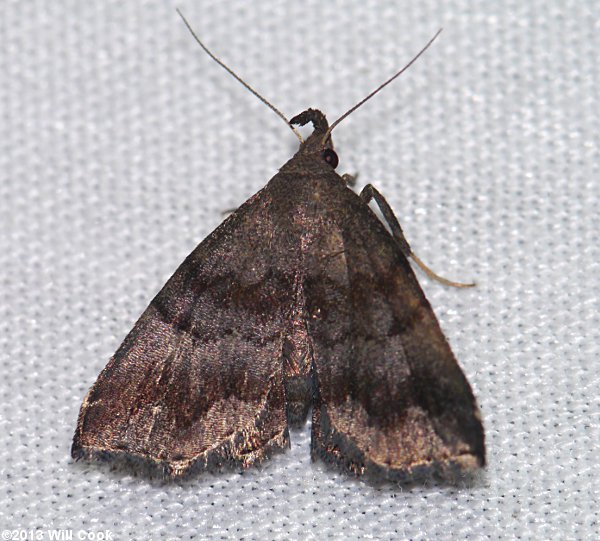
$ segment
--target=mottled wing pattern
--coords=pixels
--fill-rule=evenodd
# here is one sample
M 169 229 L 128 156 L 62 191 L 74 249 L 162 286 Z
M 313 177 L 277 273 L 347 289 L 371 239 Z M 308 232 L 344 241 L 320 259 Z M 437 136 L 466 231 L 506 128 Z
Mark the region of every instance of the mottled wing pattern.
M 151 303 L 100 375 L 83 402 L 72 449 L 74 458 L 120 455 L 140 458 L 157 465 L 169 475 L 180 475 L 192 468 L 204 469 L 226 463 L 246 466 L 263 457 L 272 449 L 289 446 L 284 385 L 281 364 L 282 343 L 286 318 L 294 295 L 293 277 L 280 270 L 273 260 L 281 259 L 282 241 L 277 238 L 270 198 L 264 189 L 241 207 L 194 250 Z
M 457 363 L 408 262 L 385 227 L 360 198 L 345 188 L 336 188 L 330 196 L 337 199 L 337 206 L 329 206 L 323 194 L 324 207 L 335 209 L 323 221 L 323 227 L 311 246 L 304 285 L 309 333 L 312 344 L 315 393 L 313 408 L 312 453 L 358 475 L 364 474 L 396 480 L 409 480 L 433 473 L 449 478 L 460 472 L 473 470 L 485 464 L 483 430 L 478 409 L 471 388 Z

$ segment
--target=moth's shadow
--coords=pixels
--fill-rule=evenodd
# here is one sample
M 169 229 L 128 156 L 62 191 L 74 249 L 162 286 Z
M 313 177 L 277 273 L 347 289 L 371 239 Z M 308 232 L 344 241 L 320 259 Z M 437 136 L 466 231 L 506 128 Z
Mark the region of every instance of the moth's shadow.
M 240 476 L 249 471 L 235 465 L 224 464 L 210 468 L 192 467 L 180 476 L 169 475 L 163 467 L 149 460 L 128 455 L 107 453 L 100 457 L 96 456 L 94 460 L 81 459 L 71 461 L 71 467 L 78 468 L 82 473 L 89 470 L 101 472 L 113 481 L 121 482 L 133 478 L 156 487 L 179 486 L 183 487 L 192 486 L 212 486 L 227 475 L 236 474 Z M 251 467 L 257 471 L 269 469 L 271 460 L 266 460 Z
M 320 470 L 323 475 L 336 475 L 358 485 L 366 485 L 378 491 L 387 491 L 403 493 L 413 490 L 426 491 L 437 491 L 444 490 L 453 491 L 476 490 L 488 485 L 486 471 L 482 469 L 457 475 L 451 478 L 441 477 L 434 472 L 426 472 L 400 480 L 389 479 L 376 474 L 365 474 L 361 476 L 356 476 L 340 470 L 336 465 L 328 463 L 322 460 L 317 460 L 310 465 L 316 470 Z
M 182 476 L 174 477 L 167 474 L 163 468 L 148 460 L 126 455 L 106 455 L 101 459 L 92 461 L 84 460 L 72 461 L 71 467 L 77 468 L 83 473 L 89 470 L 100 471 L 112 480 L 119 482 L 133 478 L 156 487 L 178 486 L 183 487 L 209 487 L 233 474 L 243 476 L 251 471 L 235 465 L 223 464 L 210 469 L 197 468 L 193 467 Z M 434 473 L 424 474 L 400 481 L 387 479 L 376 475 L 355 476 L 340 470 L 336 465 L 317 459 L 309 464 L 316 478 L 321 476 L 352 484 L 358 487 L 366 485 L 377 491 L 386 491 L 404 493 L 414 490 L 425 491 L 435 491 L 446 490 L 453 491 L 474 490 L 487 486 L 487 478 L 485 470 L 480 470 L 449 479 L 437 477 Z M 270 469 L 277 467 L 277 458 L 283 452 L 276 452 L 268 459 L 252 466 L 252 470 L 258 473 L 263 472 L 268 475 Z

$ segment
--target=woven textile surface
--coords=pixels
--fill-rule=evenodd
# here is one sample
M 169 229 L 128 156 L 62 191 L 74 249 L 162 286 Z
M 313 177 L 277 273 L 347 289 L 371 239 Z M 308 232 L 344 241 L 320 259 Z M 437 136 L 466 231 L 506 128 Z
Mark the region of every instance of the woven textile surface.
M 306 2 L 264 1 L 25 2 L 5 0 L 0 17 L 0 520 L 3 540 L 65 531 L 95 539 L 107 531 L 113 539 L 592 539 L 600 538 L 600 247 L 600 117 L 600 3 L 593 1 L 472 2 L 465 0 Z M 408 488 L 364 483 L 309 459 L 310 425 L 291 432 L 292 448 L 252 470 L 196 475 L 188 480 L 166 483 L 105 465 L 72 462 L 69 451 L 78 412 L 85 393 L 149 301 L 188 253 L 221 222 L 227 209 L 235 208 L 264 185 L 297 148 L 297 140 L 284 123 L 200 51 L 175 11 L 178 6 L 207 45 L 289 117 L 309 107 L 319 107 L 332 121 L 412 58 L 441 26 L 444 30 L 431 49 L 397 81 L 339 125 L 333 135 L 340 158 L 339 172 L 359 173 L 358 189 L 370 181 L 389 199 L 415 252 L 435 270 L 451 279 L 477 281 L 477 288 L 461 290 L 445 287 L 416 272 L 479 402 L 484 419 L 489 466 L 473 486 L 448 487 L 431 482 Z

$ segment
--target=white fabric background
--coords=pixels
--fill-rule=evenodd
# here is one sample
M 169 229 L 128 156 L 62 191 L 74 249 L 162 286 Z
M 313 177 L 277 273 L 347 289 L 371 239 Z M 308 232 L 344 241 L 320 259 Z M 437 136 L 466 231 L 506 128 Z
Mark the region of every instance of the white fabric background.
M 183 1 L 178 4 L 207 44 L 290 117 L 310 106 L 322 108 L 332 121 L 413 56 L 441 25 L 445 29 L 436 44 L 403 77 L 339 126 L 334 135 L 342 172 L 360 172 L 359 187 L 371 181 L 387 196 L 416 252 L 435 269 L 450 278 L 478 281 L 477 289 L 460 291 L 420 278 L 456 354 L 475 391 L 485 419 L 489 465 L 480 483 L 471 488 L 371 486 L 309 461 L 309 427 L 292 434 L 293 448 L 253 471 L 197 476 L 187 481 L 165 484 L 101 466 L 71 462 L 69 448 L 82 397 L 146 305 L 183 258 L 223 219 L 222 210 L 235 207 L 264 185 L 298 145 L 282 122 L 210 60 L 193 41 L 169 2 L 3 1 L 0 18 L 0 326 L 0 473 L 0 527 L 44 531 L 51 528 L 113 533 L 114 539 L 511 539 L 596 539 L 599 534 L 600 476 L 599 251 L 599 89 L 600 11 L 598 2 L 533 1 L 307 2 Z

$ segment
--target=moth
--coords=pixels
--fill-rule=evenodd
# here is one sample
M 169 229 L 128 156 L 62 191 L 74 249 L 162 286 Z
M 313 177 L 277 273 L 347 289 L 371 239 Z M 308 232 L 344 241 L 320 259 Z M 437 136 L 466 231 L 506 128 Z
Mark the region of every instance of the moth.
M 297 152 L 263 188 L 234 212 L 189 255 L 149 305 L 89 391 L 82 404 L 72 447 L 72 458 L 124 457 L 142 460 L 172 477 L 223 466 L 247 467 L 290 445 L 289 427 L 302 425 L 312 410 L 311 454 L 352 474 L 403 482 L 434 474 L 449 480 L 485 465 L 484 433 L 477 403 L 409 263 L 409 257 L 428 270 L 413 253 L 392 210 L 378 191 L 369 184 L 358 196 L 348 185 L 348 177 L 336 174 L 337 158 L 330 133 L 337 123 L 400 74 L 422 54 L 432 40 L 409 64 L 329 127 L 324 113 L 310 108 L 290 120 L 289 126 L 312 124 L 313 131 Z M 255 92 L 207 50 L 184 19 L 186 25 L 207 53 L 249 89 Z M 389 230 L 367 204 L 373 199 L 378 204 Z

